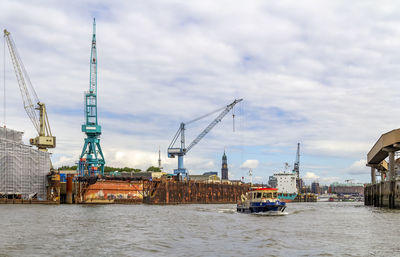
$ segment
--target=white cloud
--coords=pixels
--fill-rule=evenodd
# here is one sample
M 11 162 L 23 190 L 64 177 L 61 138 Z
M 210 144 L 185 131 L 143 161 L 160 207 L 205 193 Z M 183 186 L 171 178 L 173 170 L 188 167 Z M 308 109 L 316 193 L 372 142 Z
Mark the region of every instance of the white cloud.
M 371 169 L 366 166 L 367 161 L 364 159 L 360 159 L 362 160 L 356 161 L 347 169 L 347 172 L 352 175 L 369 174 Z
M 257 160 L 247 160 L 239 167 L 242 169 L 254 169 L 258 167 L 259 163 L 259 161 Z
M 336 176 L 332 176 L 334 177 L 322 177 L 318 178 L 319 183 L 325 185 L 329 185 L 333 183 L 334 182 L 338 182 L 343 180 Z
M 308 181 L 312 180 L 316 180 L 320 178 L 319 176 L 312 172 L 306 172 L 306 174 L 303 178 L 303 179 Z

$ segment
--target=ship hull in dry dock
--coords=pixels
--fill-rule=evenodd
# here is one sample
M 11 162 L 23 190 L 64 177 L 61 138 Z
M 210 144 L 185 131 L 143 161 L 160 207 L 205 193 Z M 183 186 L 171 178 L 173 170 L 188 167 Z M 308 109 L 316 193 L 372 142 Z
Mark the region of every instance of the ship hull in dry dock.
M 128 178 L 123 178 L 126 180 L 108 179 L 98 179 L 94 178 L 94 182 L 87 179 L 81 179 L 75 182 L 70 193 L 76 192 L 78 193 L 73 195 L 74 203 L 127 203 L 131 204 L 135 203 L 156 204 L 198 204 L 205 203 L 209 204 L 222 203 L 236 203 L 240 198 L 240 196 L 248 190 L 248 185 L 220 183 L 193 182 L 191 181 L 187 182 L 168 180 L 136 180 Z M 65 203 L 64 199 L 66 194 L 66 189 L 62 190 L 62 203 Z

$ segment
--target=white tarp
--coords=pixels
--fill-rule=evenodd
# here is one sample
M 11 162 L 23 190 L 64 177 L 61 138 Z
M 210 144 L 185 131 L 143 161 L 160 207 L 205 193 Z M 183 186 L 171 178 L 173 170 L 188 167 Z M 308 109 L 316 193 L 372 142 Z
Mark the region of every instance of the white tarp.
M 22 143 L 22 132 L 9 129 L 0 128 L 0 194 L 21 194 L 24 199 L 28 199 L 30 195 L 37 194 L 38 199 L 46 200 L 46 176 L 50 170 L 50 153 L 40 151 Z

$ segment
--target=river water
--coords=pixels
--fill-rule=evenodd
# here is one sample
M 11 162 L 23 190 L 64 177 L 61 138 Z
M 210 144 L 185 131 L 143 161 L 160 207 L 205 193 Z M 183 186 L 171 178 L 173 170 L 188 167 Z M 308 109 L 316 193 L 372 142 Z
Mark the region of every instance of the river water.
M 400 210 L 390 210 L 364 206 L 363 203 L 339 203 L 319 202 L 317 203 L 289 203 L 286 211 L 288 215 L 276 216 L 264 216 L 236 213 L 235 205 L 185 205 L 163 206 L 135 205 L 61 205 L 57 206 L 39 205 L 0 205 L 0 256 L 157 256 L 400 256 Z

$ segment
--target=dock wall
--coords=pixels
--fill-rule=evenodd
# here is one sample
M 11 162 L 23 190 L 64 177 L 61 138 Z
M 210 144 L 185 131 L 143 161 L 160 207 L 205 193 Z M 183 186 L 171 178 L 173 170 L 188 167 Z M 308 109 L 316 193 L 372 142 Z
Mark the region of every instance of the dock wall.
M 385 181 L 373 184 L 367 185 L 364 190 L 365 205 L 373 206 L 378 207 L 385 207 L 393 209 L 400 209 L 400 180 L 392 180 L 390 181 Z
M 150 181 L 144 184 L 143 192 L 144 196 L 142 201 L 147 204 L 205 204 L 210 203 L 214 204 L 221 203 L 237 203 L 241 195 L 246 193 L 249 188 L 249 185 L 239 185 L 215 183 L 190 182 L 172 181 L 167 181 Z

